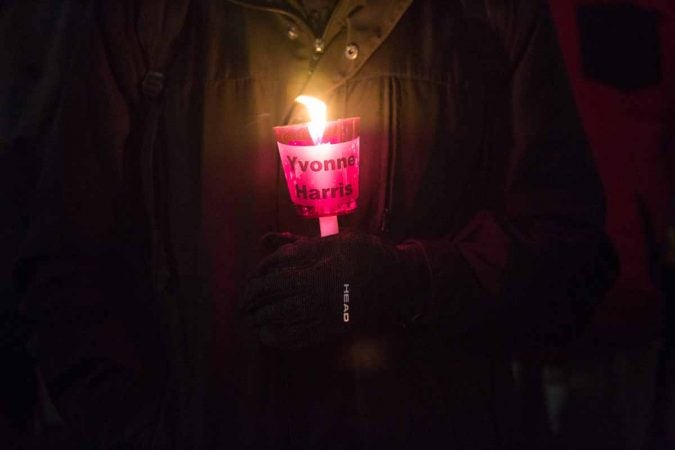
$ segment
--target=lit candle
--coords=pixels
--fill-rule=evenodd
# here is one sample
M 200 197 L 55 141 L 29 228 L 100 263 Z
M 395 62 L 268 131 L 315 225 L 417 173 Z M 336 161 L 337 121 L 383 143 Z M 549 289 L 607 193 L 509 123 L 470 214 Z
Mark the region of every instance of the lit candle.
M 321 144 L 326 125 L 327 111 L 326 103 L 314 97 L 303 95 L 296 97 L 295 101 L 305 106 L 310 117 L 310 121 L 307 125 L 310 135 L 315 145 Z
M 280 155 L 291 199 L 300 215 L 309 218 L 319 218 L 321 237 L 337 234 L 339 230 L 337 216 L 355 211 L 359 188 L 359 117 L 326 122 L 327 110 L 325 103 L 313 97 L 301 96 L 295 100 L 307 108 L 311 121 L 305 124 L 274 127 Z

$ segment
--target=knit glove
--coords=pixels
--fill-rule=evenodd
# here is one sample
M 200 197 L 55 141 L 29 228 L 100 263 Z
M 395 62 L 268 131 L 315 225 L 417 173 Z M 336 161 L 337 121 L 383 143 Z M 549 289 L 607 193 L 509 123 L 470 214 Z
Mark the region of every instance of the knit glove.
M 251 316 L 263 343 L 281 349 L 299 349 L 337 340 L 354 331 L 369 331 L 404 323 L 414 317 L 417 308 L 423 305 L 429 290 L 428 266 L 421 245 L 412 241 L 395 246 L 376 236 L 358 232 L 346 232 L 325 238 L 309 238 L 283 233 L 268 234 L 263 239 L 263 245 L 274 251 L 262 260 L 247 284 L 244 296 L 244 310 Z

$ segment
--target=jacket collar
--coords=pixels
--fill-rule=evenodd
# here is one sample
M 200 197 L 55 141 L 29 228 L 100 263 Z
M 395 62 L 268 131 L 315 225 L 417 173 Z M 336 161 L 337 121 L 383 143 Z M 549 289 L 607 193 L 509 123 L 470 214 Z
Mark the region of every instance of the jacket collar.
M 347 80 L 360 69 L 391 32 L 410 5 L 414 0 L 338 0 L 324 32 L 323 39 L 329 44 L 343 29 L 347 28 L 345 45 L 351 43 L 356 44 L 360 50 L 357 60 L 351 61 L 344 57 L 344 45 L 330 45 L 307 80 L 304 93 L 321 97 L 327 95 Z M 230 2 L 246 7 L 274 12 L 301 19 L 298 0 L 227 0 Z
M 387 38 L 410 5 L 414 0 L 389 0 L 385 1 L 361 0 L 340 0 L 325 30 L 324 38 L 326 42 L 331 42 L 343 28 L 347 28 L 345 43 L 330 46 L 324 56 L 319 61 L 305 88 L 305 93 L 311 95 L 324 96 L 345 82 L 353 75 L 368 61 L 370 57 Z M 358 58 L 351 60 L 344 57 L 345 44 L 356 44 L 359 49 Z
M 300 17 L 302 9 L 299 0 L 226 0 L 244 7 L 256 9 L 280 12 Z
M 299 0 L 227 0 L 233 3 L 246 7 L 263 10 L 275 11 L 298 17 L 302 17 L 302 6 Z M 370 3 L 374 3 L 373 1 L 363 0 L 338 0 L 336 4 L 330 22 L 343 23 L 348 15 L 360 7 Z M 379 1 L 378 4 L 387 4 L 388 2 Z
M 405 11 L 413 0 L 338 0 L 332 13 L 323 36 L 325 42 L 330 42 L 333 38 L 345 25 L 350 20 L 359 26 L 354 28 L 362 30 L 366 28 L 379 34 L 376 30 L 381 30 L 390 27 L 392 21 L 397 22 L 401 15 L 401 11 Z M 302 8 L 299 0 L 226 0 L 240 6 L 280 13 L 300 19 L 302 18 Z M 364 11 L 360 11 L 363 7 Z

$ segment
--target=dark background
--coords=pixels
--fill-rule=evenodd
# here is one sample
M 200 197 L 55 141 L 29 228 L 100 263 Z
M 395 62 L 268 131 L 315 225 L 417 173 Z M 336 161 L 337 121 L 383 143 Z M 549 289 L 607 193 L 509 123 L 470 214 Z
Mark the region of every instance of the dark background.
M 673 301 L 675 278 L 675 99 L 675 1 L 669 0 L 598 1 L 586 0 L 549 0 L 578 105 L 605 188 L 608 203 L 607 230 L 619 254 L 622 272 L 598 310 L 587 335 L 566 349 L 548 354 L 525 355 L 514 363 L 533 444 L 541 448 L 648 449 L 675 448 L 675 377 Z M 27 339 L 30 327 L 16 312 L 19 299 L 12 282 L 12 268 L 30 219 L 31 195 L 41 175 L 41 141 L 47 135 L 71 57 L 67 43 L 75 32 L 87 0 L 0 0 L 0 449 L 32 442 L 39 427 L 43 434 L 60 423 L 40 387 Z

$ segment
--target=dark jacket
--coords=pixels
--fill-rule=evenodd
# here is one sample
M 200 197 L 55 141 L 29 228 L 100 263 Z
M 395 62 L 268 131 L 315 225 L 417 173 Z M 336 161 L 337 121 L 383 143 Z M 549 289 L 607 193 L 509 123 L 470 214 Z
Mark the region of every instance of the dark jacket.
M 339 2 L 326 28 L 324 53 L 314 52 L 315 39 L 291 1 L 192 1 L 166 73 L 157 138 L 147 166 L 148 150 L 141 145 L 147 104 L 139 87 L 153 65 L 154 49 L 181 2 L 96 1 L 63 102 L 51 156 L 21 272 L 27 291 L 25 307 L 46 320 L 36 333 L 47 377 L 64 412 L 87 417 L 114 415 L 90 372 L 102 361 L 141 383 L 134 396 L 113 395 L 119 423 L 130 417 L 128 402 L 160 406 L 166 442 L 183 442 L 180 448 L 209 446 L 221 440 L 245 447 L 340 448 L 498 448 L 520 445 L 509 355 L 517 344 L 546 342 L 571 333 L 608 276 L 602 252 L 603 196 L 576 114 L 547 12 L 535 1 L 417 1 Z M 342 226 L 381 235 L 396 243 L 411 238 L 422 241 L 429 261 L 432 293 L 417 324 L 298 353 L 280 354 L 260 347 L 245 319 L 237 314 L 237 299 L 246 276 L 260 258 L 256 243 L 264 232 L 281 230 L 317 235 L 316 223 L 295 216 L 280 169 L 272 127 L 297 119 L 292 100 L 302 92 L 325 99 L 331 118 L 361 116 L 360 199 L 356 213 L 339 218 Z M 359 46 L 355 60 L 344 56 L 349 43 Z

